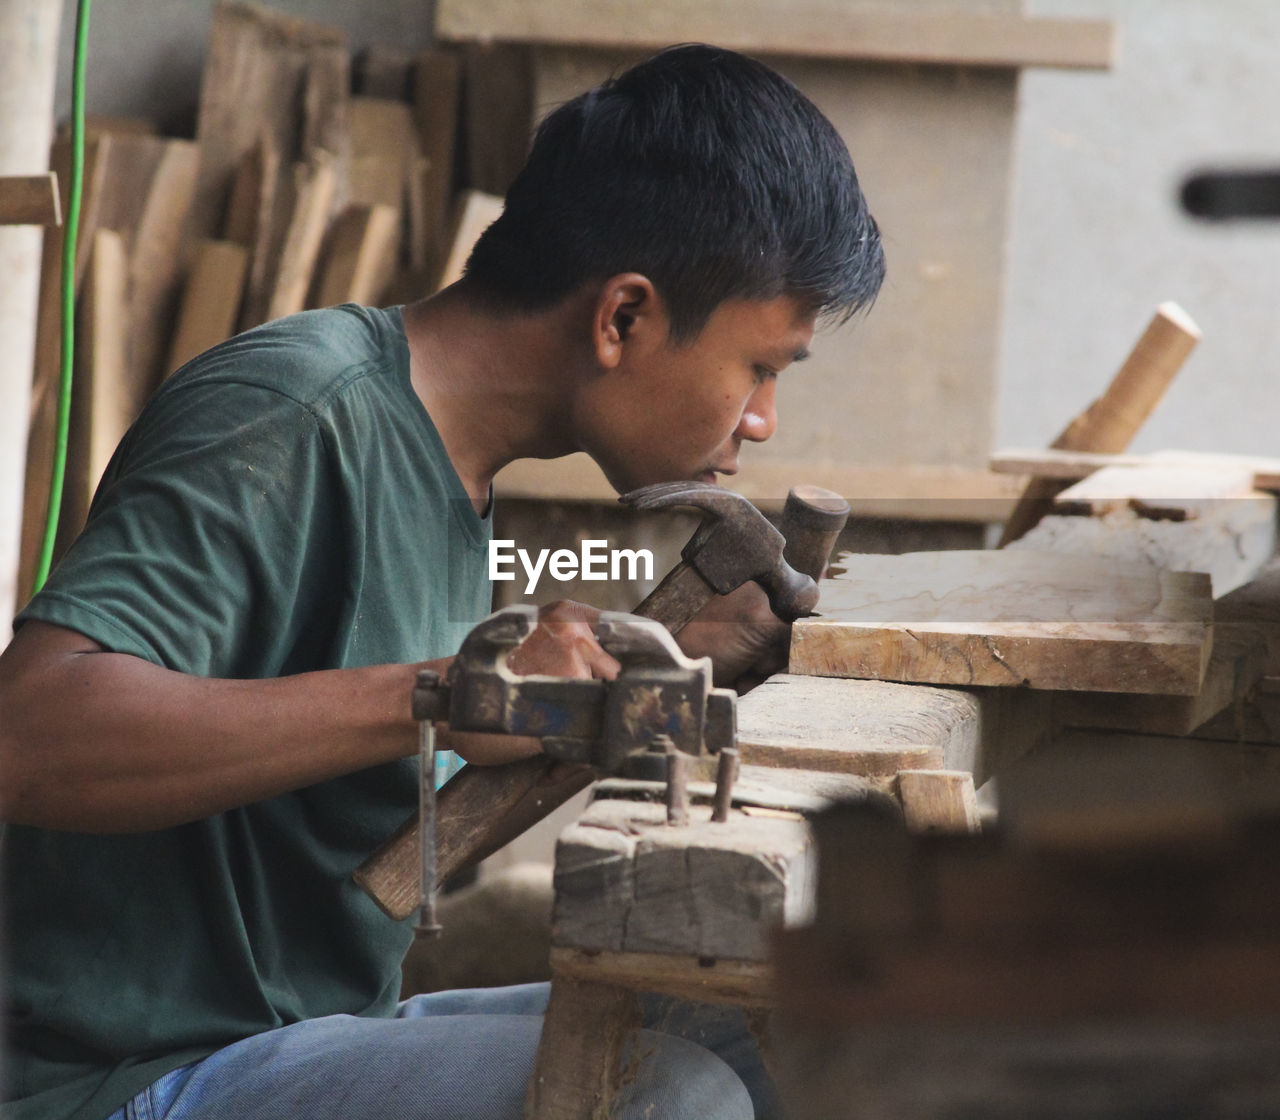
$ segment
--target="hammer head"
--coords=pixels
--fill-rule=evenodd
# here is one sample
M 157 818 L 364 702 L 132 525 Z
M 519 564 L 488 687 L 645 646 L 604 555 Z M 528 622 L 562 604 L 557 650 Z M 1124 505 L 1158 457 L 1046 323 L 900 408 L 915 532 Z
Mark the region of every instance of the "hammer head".
M 674 482 L 647 486 L 621 495 L 620 501 L 642 511 L 692 506 L 704 514 L 702 522 L 682 551 L 682 559 L 697 571 L 718 594 L 727 594 L 752 579 L 766 590 L 773 612 L 787 623 L 810 613 L 818 601 L 818 589 L 814 580 L 791 567 L 783 557 L 785 538 L 753 504 L 741 495 L 710 483 Z

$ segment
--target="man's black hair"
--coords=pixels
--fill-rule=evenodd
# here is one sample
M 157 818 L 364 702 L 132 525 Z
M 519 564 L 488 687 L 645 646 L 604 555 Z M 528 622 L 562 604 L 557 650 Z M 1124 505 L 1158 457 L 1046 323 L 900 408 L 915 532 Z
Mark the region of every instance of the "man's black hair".
M 667 49 L 559 107 L 541 122 L 525 165 L 507 193 L 504 211 L 479 239 L 466 266 L 466 282 L 499 307 L 535 311 L 555 304 L 585 283 L 632 270 L 650 277 L 668 306 L 674 341 L 695 338 L 713 311 L 727 299 L 801 298 L 820 314 L 842 321 L 874 299 L 884 275 L 884 262 L 878 231 L 861 192 L 848 150 L 830 122 L 792 83 L 766 66 L 734 52 L 701 44 Z

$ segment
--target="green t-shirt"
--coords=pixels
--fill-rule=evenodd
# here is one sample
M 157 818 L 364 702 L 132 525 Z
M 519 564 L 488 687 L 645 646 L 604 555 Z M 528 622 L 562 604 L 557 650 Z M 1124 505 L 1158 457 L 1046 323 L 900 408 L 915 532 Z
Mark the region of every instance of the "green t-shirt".
M 187 365 L 161 388 L 122 443 L 99 488 L 87 528 L 18 622 L 36 618 L 77 630 L 109 649 L 198 676 L 262 679 L 319 669 L 417 661 L 451 654 L 491 602 L 485 562 L 491 523 L 477 516 L 409 379 L 409 359 L 400 313 L 348 306 L 294 316 L 243 334 Z M 382 1015 L 394 1009 L 411 929 L 388 919 L 351 881 L 352 870 L 416 808 L 416 760 L 409 757 L 170 830 L 102 836 L 10 826 L 3 842 L 10 1047 L 6 1064 L 11 1118 L 99 1120 L 165 1072 L 254 1033 L 327 1014 Z

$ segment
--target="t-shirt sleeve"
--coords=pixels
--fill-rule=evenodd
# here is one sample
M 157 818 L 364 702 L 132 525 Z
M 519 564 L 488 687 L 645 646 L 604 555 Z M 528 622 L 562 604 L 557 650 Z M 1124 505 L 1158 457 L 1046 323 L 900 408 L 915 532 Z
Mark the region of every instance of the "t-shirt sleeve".
M 85 529 L 17 622 L 39 619 L 79 631 L 110 650 L 132 654 L 167 667 L 202 676 L 259 677 L 289 671 L 290 651 L 313 616 L 316 599 L 335 594 L 335 569 L 341 567 L 341 544 L 335 544 L 335 507 L 341 504 L 340 489 L 317 416 L 305 405 L 269 388 L 217 381 L 159 393 L 121 444 L 96 494 Z

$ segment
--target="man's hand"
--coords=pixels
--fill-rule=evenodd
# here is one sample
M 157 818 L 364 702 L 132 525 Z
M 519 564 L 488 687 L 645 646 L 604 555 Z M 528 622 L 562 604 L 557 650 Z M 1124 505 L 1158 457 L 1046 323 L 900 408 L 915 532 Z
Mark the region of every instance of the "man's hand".
M 716 686 L 737 688 L 743 691 L 771 674 L 785 669 L 789 654 L 790 626 L 778 619 L 769 606 L 767 595 L 755 582 L 748 582 L 726 596 L 717 596 L 678 634 L 676 640 L 684 652 L 691 657 L 711 656 L 714 668 L 713 679 Z
M 513 672 L 522 675 L 544 675 L 580 679 L 615 679 L 620 669 L 619 663 L 601 647 L 593 632 L 601 611 L 585 604 L 564 600 L 540 607 L 537 626 L 509 657 L 508 664 Z M 455 732 L 441 724 L 437 747 L 454 750 L 469 763 L 477 765 L 497 765 L 541 753 L 541 742 L 537 738 L 496 734 Z

